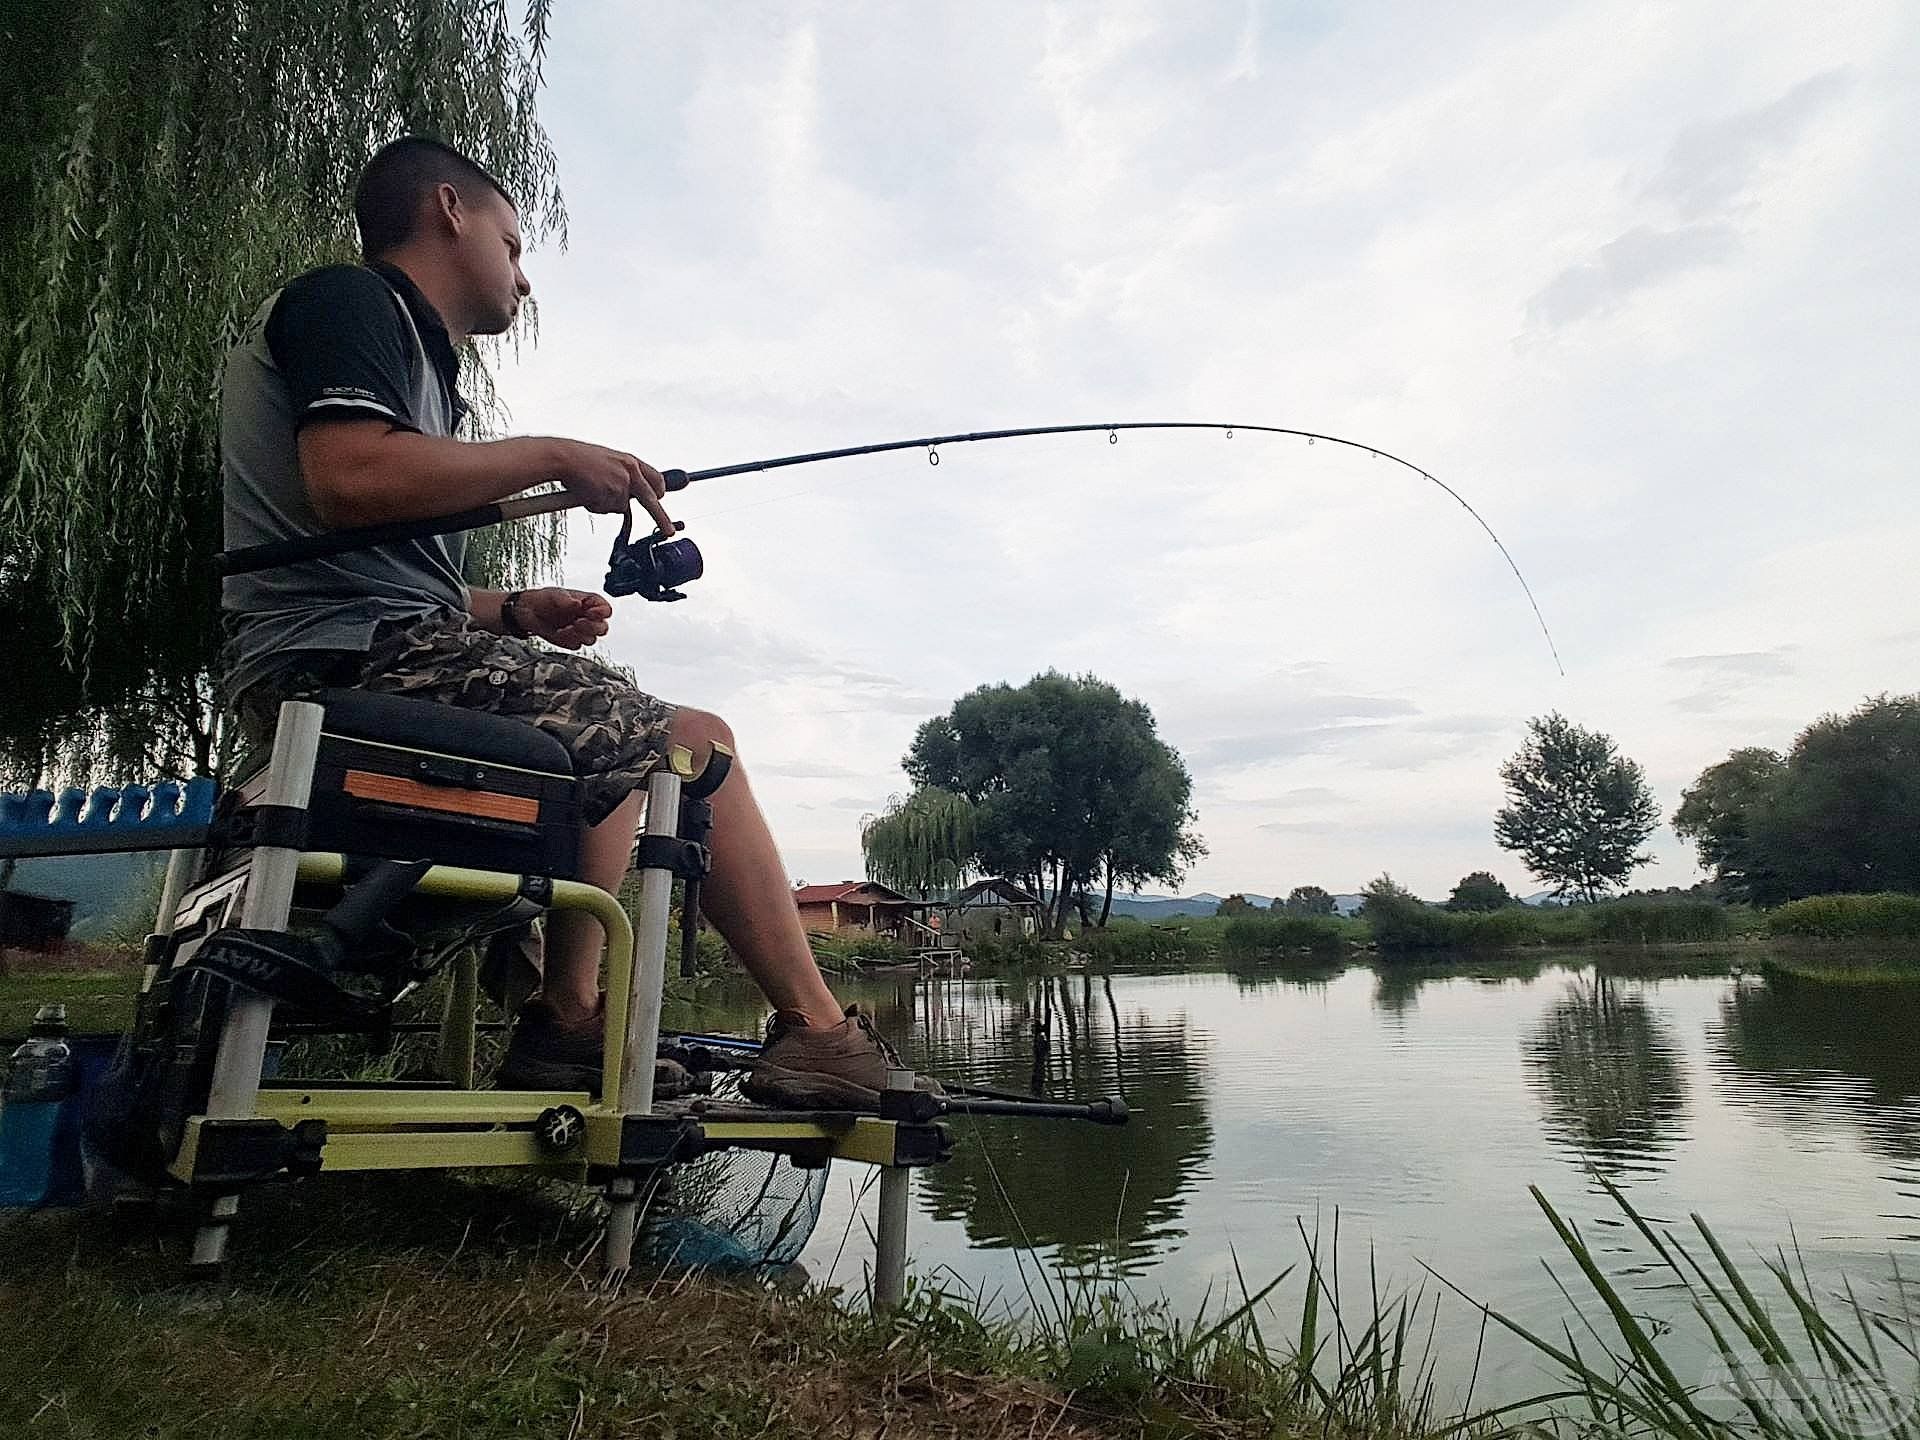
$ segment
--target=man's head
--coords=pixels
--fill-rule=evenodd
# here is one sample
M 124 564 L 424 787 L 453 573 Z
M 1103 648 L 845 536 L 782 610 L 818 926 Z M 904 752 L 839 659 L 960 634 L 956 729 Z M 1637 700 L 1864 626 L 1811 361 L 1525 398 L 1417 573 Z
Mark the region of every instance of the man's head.
M 362 172 L 355 194 L 355 211 L 365 258 L 401 264 L 441 310 L 449 327 L 464 335 L 501 333 L 511 325 L 530 287 L 519 265 L 521 246 L 517 206 L 501 185 L 480 166 L 444 143 L 410 135 L 391 142 L 376 153 Z

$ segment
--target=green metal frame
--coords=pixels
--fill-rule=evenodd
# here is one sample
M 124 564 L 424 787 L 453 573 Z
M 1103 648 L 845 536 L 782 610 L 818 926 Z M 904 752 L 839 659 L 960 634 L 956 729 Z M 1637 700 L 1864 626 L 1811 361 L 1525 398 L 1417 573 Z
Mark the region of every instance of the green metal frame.
M 280 1080 L 260 1088 L 252 1116 L 290 1127 L 302 1121 L 323 1120 L 327 1138 L 321 1152 L 322 1171 L 501 1167 L 527 1169 L 585 1180 L 589 1167 L 616 1168 L 620 1163 L 623 1126 L 620 1080 L 628 1000 L 634 980 L 634 938 L 631 923 L 613 895 L 585 882 L 555 879 L 550 909 L 588 912 L 600 923 L 608 939 L 605 1054 L 600 1097 L 581 1092 L 535 1092 L 390 1086 L 342 1088 Z M 741 1147 L 836 1158 L 888 1167 L 916 1163 L 902 1142 L 903 1125 L 866 1115 L 802 1117 L 775 1113 L 763 1121 L 731 1113 L 713 1120 L 689 1111 L 704 1148 Z M 436 865 L 418 883 L 416 893 L 479 902 L 510 900 L 520 893 L 521 875 Z M 542 1115 L 564 1106 L 578 1111 L 585 1121 L 583 1141 L 560 1155 L 543 1147 L 535 1132 Z M 347 860 L 340 853 L 309 852 L 298 861 L 302 884 L 343 884 Z M 202 1116 L 192 1117 L 170 1170 L 177 1180 L 194 1184 Z M 470 991 L 465 1015 L 449 1017 L 471 1032 L 473 1017 Z

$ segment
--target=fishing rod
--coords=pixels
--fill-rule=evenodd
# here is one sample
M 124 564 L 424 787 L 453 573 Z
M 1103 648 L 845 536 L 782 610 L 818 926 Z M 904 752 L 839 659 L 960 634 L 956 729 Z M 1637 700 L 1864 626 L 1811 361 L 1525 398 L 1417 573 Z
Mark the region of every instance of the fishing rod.
M 1222 422 L 1164 421 L 1035 426 L 921 437 L 781 456 L 694 471 L 671 469 L 660 472 L 670 493 L 695 482 L 902 450 L 926 450 L 930 465 L 938 465 L 941 446 L 1054 435 L 1106 432 L 1110 444 L 1117 444 L 1121 430 L 1221 430 L 1230 441 L 1237 431 L 1291 436 L 1361 451 L 1399 466 L 1440 488 L 1473 518 L 1499 551 L 1521 587 L 1561 675 L 1565 672 L 1553 638 L 1530 586 L 1510 551 L 1482 515 L 1454 488 L 1417 464 L 1376 446 L 1327 433 L 1289 427 Z M 578 507 L 581 502 L 563 490 L 519 496 L 444 516 L 345 529 L 323 535 L 274 541 L 224 552 L 215 562 L 218 574 L 239 575 L 396 542 L 459 532 Z M 639 594 L 650 600 L 669 601 L 685 598 L 676 587 L 699 577 L 703 566 L 697 548 L 685 537 L 658 533 L 637 543 L 630 541 L 632 518 L 629 512 L 613 548 L 606 588 L 611 595 Z

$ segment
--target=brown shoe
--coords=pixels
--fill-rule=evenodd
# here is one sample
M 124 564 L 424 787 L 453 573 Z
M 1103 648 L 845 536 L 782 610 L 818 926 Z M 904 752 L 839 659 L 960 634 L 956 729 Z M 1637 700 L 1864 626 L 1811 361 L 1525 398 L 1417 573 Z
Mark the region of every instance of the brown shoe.
M 840 1025 L 816 1028 L 790 1012 L 776 1012 L 757 1062 L 743 1083 L 745 1095 L 758 1103 L 782 1108 L 876 1110 L 889 1068 L 904 1068 L 896 1050 L 878 1033 L 870 1015 L 857 1004 L 849 1006 Z M 916 1079 L 916 1089 L 936 1094 L 944 1094 L 937 1082 L 924 1077 Z
M 507 1054 L 494 1080 L 497 1090 L 583 1091 L 599 1094 L 603 1067 L 604 996 L 592 1019 L 584 1024 L 563 1025 L 542 1000 L 532 1001 L 520 1012 L 511 1034 Z M 695 1076 L 676 1061 L 660 1058 L 655 1061 L 654 1094 L 656 1099 L 678 1098 L 702 1089 Z

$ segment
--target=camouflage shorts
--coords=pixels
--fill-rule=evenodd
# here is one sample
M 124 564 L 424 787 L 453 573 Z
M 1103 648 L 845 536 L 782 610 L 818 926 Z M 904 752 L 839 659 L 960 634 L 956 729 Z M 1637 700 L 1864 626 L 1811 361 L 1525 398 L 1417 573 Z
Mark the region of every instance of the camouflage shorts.
M 270 737 L 283 701 L 306 698 L 326 688 L 353 688 L 400 695 L 523 720 L 556 737 L 572 756 L 587 820 L 597 824 L 638 788 L 667 751 L 675 707 L 638 690 L 628 679 L 589 656 L 483 630 L 464 615 L 441 614 L 381 627 L 367 652 L 321 651 L 243 692 L 233 700 L 244 732 L 258 743 Z

